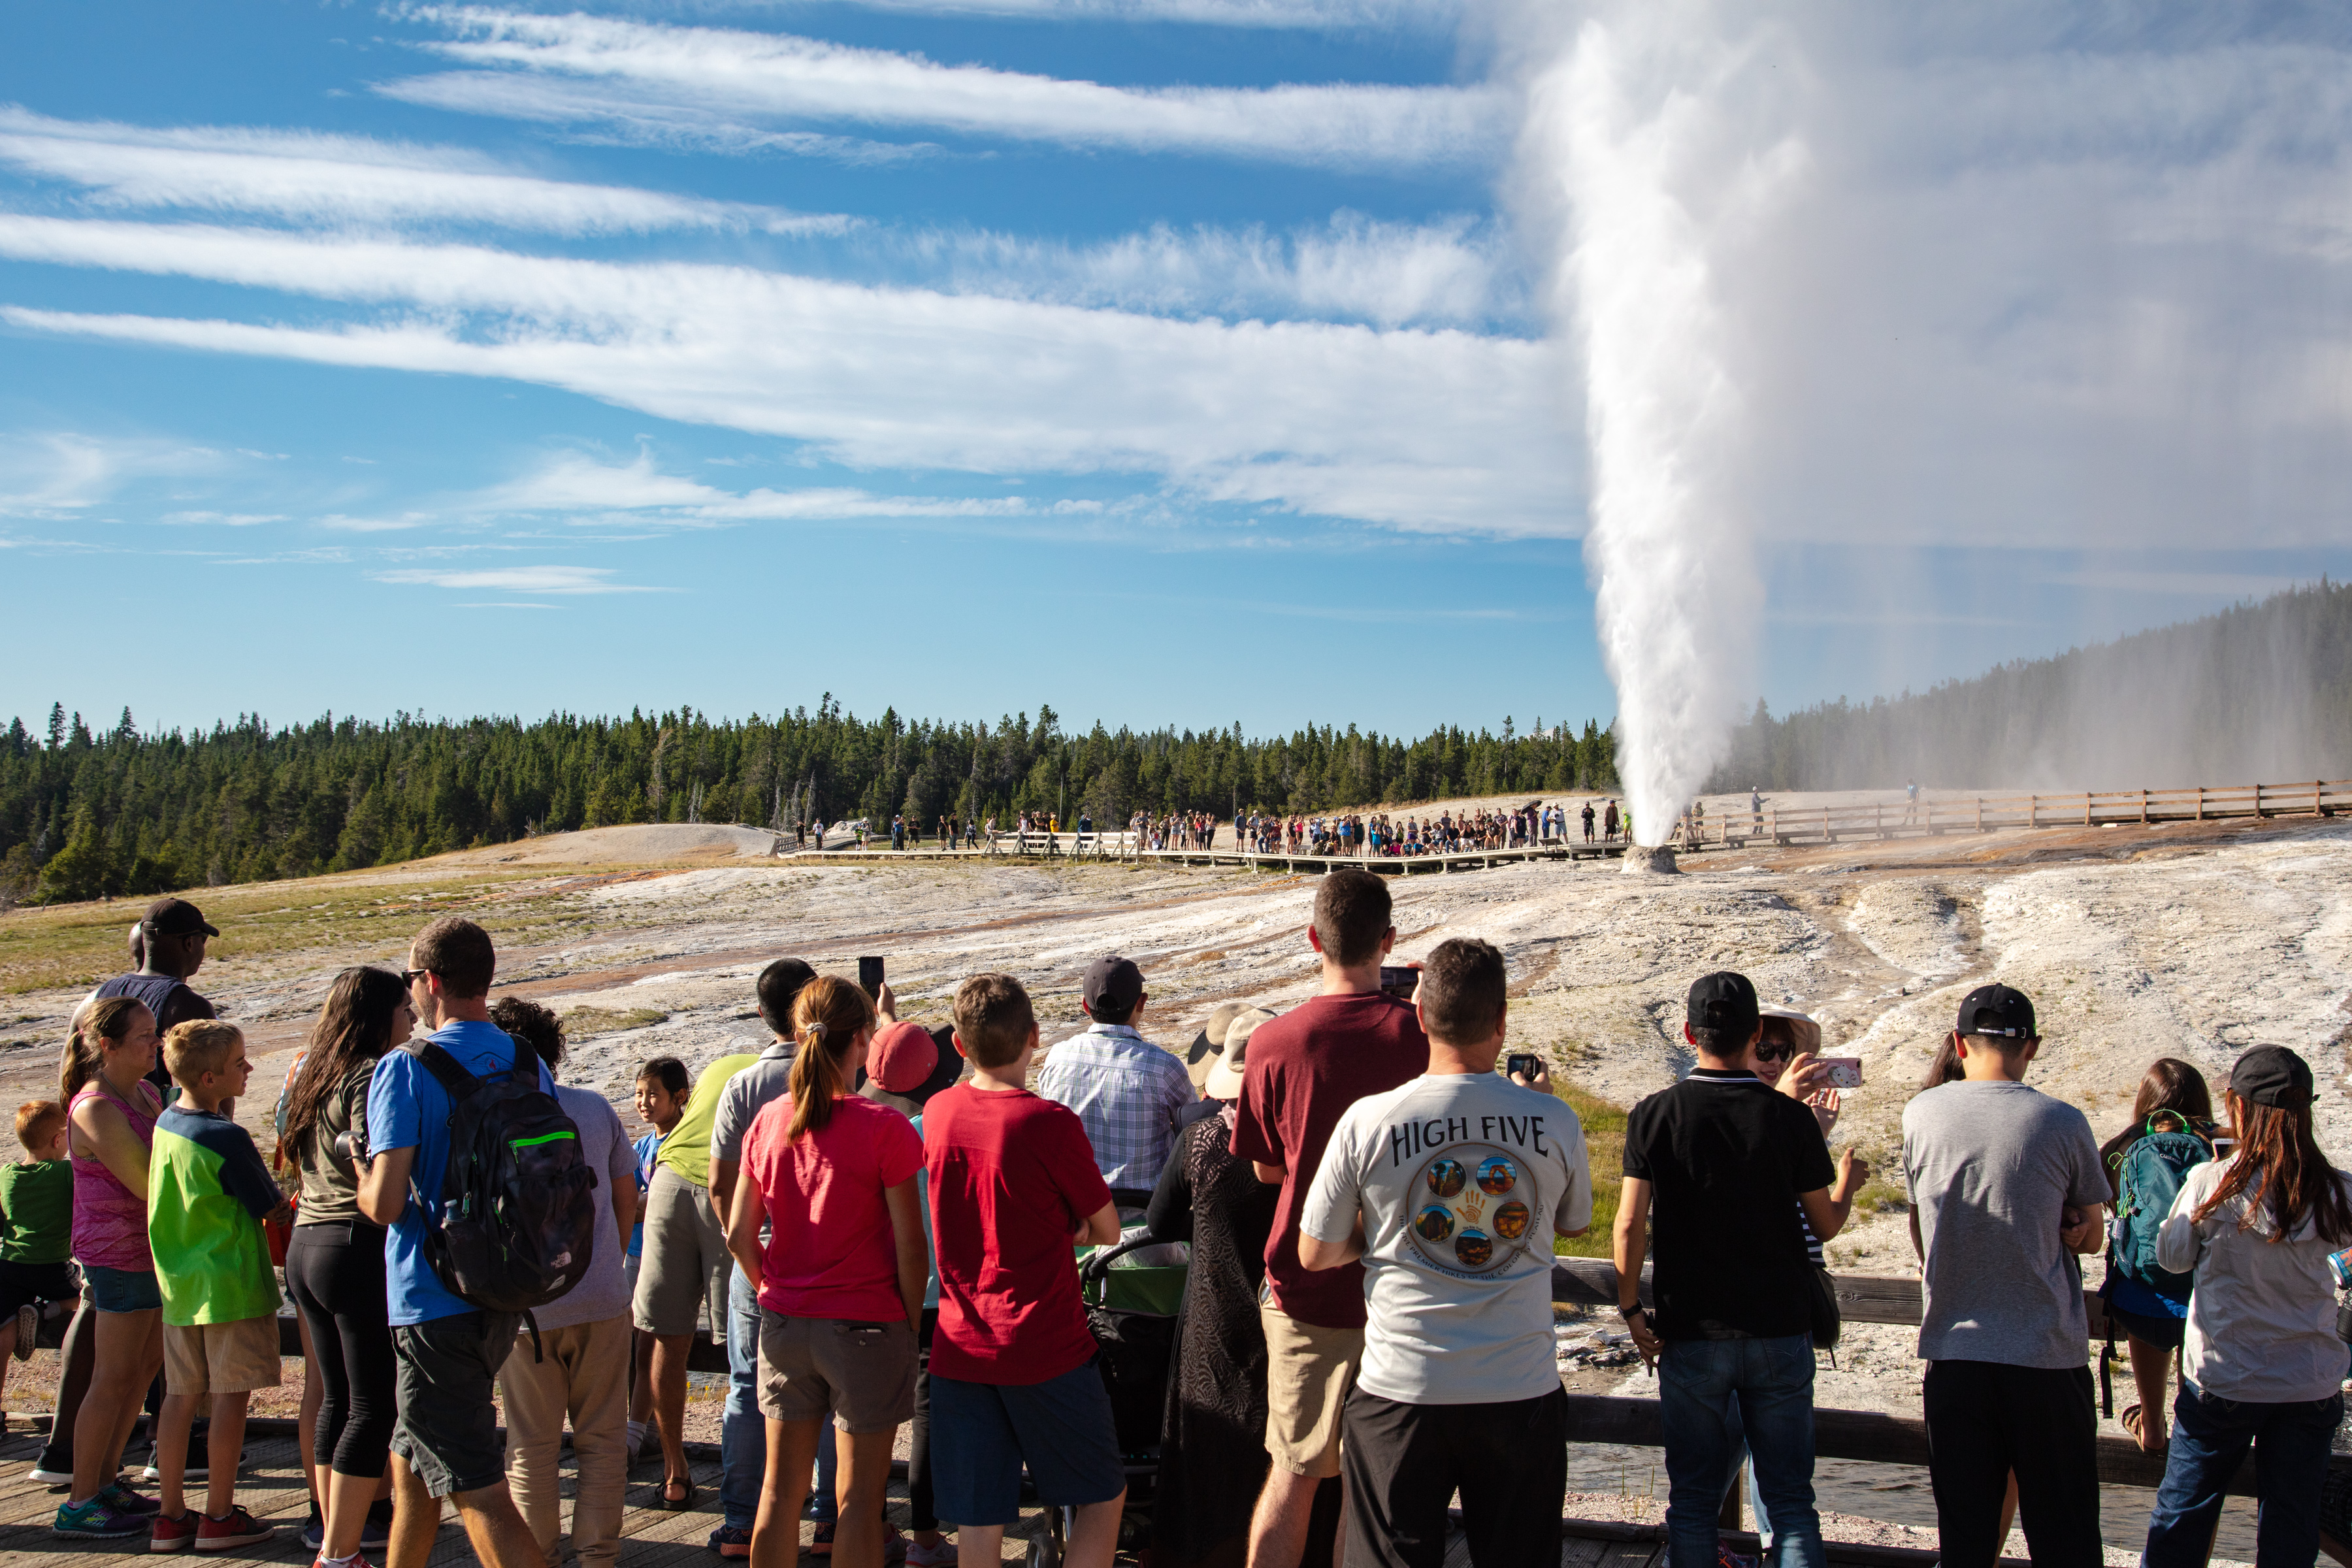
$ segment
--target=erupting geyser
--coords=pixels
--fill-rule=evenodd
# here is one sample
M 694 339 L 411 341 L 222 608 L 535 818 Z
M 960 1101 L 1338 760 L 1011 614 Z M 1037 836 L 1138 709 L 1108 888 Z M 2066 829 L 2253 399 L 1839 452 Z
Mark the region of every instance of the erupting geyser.
M 1803 77 L 1783 37 L 1767 25 L 1735 41 L 1710 0 L 1630 0 L 1580 26 L 1532 86 L 1525 153 L 1536 177 L 1536 197 L 1563 222 L 1567 254 L 1554 281 L 1557 311 L 1572 325 L 1584 359 L 1583 392 L 1591 462 L 1586 563 L 1596 582 L 1596 613 L 1602 650 L 1618 694 L 1618 772 L 1643 843 L 1661 846 L 1723 752 L 1748 690 L 1762 593 L 1737 468 L 1746 427 L 1742 392 L 1716 285 L 1808 163 L 1802 145 L 1785 131 L 1791 84 Z

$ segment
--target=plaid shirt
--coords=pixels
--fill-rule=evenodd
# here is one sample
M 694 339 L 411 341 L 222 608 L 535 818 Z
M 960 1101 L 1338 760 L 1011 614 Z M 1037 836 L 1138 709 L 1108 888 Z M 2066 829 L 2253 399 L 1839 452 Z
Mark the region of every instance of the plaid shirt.
M 1099 1170 L 1108 1186 L 1148 1192 L 1155 1186 L 1174 1144 L 1178 1112 L 1201 1099 L 1180 1058 L 1147 1041 L 1130 1026 L 1095 1023 L 1086 1032 L 1055 1046 L 1035 1083 L 1038 1095 L 1066 1106 L 1077 1115 L 1090 1141 Z

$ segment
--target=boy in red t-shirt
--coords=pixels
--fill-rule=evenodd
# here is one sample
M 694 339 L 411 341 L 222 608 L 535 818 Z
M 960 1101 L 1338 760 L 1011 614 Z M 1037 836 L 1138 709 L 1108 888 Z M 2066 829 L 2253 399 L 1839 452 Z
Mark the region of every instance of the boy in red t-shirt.
M 930 1368 L 930 1414 L 936 1514 L 957 1524 L 959 1559 L 973 1564 L 998 1561 L 1004 1526 L 1018 1521 L 1020 1479 L 1024 1459 L 1042 1501 L 1076 1510 L 1066 1559 L 1072 1568 L 1109 1568 L 1123 1508 L 1126 1483 L 1108 1393 L 1094 1362 L 1098 1352 L 1083 1310 L 1072 1247 L 1118 1241 L 1118 1217 L 1081 1123 L 1072 1111 L 1026 1090 L 1027 1071 L 1041 1041 L 1026 991 L 1009 974 L 982 974 L 964 981 L 955 996 L 955 1046 L 973 1065 L 971 1079 L 937 1094 L 925 1108 L 924 1142 L 940 1293 Z

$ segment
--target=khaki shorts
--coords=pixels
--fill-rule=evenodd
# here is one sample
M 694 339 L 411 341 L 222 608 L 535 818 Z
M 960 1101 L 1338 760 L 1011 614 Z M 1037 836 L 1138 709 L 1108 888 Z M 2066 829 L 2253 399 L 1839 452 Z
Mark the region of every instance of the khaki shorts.
M 174 1396 L 242 1393 L 278 1386 L 281 1379 L 278 1325 L 277 1318 L 257 1318 L 219 1324 L 163 1327 L 167 1392 Z
M 704 1304 L 716 1281 L 717 1297 L 723 1305 L 726 1290 L 726 1273 L 733 1266 L 726 1247 L 724 1226 L 714 1210 L 708 1189 L 688 1182 L 667 1165 L 656 1170 L 647 1191 L 643 1247 L 633 1290 L 634 1327 L 661 1336 L 688 1336 L 705 1324 Z
M 913 1418 L 919 1338 L 904 1319 L 885 1322 L 790 1317 L 761 1310 L 758 1352 L 759 1404 L 762 1416 L 772 1421 L 818 1420 L 832 1411 L 841 1430 L 854 1436 L 889 1431 Z
M 1301 1321 L 1262 1301 L 1259 1308 L 1268 1352 L 1268 1412 L 1265 1444 L 1274 1464 L 1296 1475 L 1318 1479 L 1340 1475 L 1341 1414 L 1361 1358 L 1365 1335 L 1363 1329 L 1328 1328 Z

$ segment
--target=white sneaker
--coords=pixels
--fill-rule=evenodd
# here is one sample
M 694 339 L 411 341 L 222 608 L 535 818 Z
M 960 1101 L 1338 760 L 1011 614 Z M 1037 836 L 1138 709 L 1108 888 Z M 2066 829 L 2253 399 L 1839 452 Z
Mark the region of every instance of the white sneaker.
M 29 1480 L 46 1485 L 69 1485 L 72 1479 L 72 1473 L 69 1469 L 62 1471 L 47 1469 L 37 1464 L 26 1474 Z

